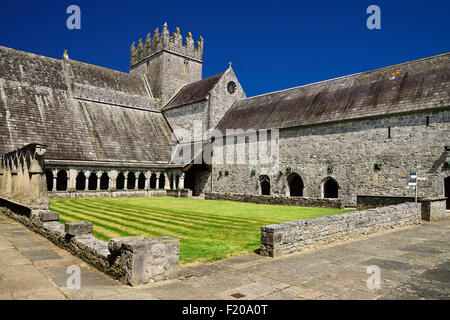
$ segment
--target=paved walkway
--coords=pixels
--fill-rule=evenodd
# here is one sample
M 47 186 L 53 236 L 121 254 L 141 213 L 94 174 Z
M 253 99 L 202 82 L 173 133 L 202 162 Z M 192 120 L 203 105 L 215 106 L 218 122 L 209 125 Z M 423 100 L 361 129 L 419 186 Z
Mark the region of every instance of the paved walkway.
M 450 299 L 450 217 L 440 222 L 425 222 L 420 226 L 409 227 L 401 230 L 369 237 L 362 240 L 351 241 L 303 253 L 298 253 L 275 259 L 262 257 L 256 254 L 239 255 L 213 264 L 181 268 L 178 279 L 134 287 L 124 285 L 110 278 L 11 219 L 0 215 L 0 299 L 239 299 Z M 81 268 L 81 289 L 67 289 L 67 266 L 76 265 Z M 367 281 L 369 275 L 366 271 L 369 265 L 377 265 L 381 271 L 381 289 L 367 289 Z

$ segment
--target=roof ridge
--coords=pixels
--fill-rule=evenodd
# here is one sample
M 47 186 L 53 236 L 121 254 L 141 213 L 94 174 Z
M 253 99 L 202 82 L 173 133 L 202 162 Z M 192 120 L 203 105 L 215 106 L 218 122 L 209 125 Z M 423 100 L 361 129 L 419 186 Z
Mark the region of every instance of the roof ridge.
M 319 84 L 337 80 L 347 78 L 353 77 L 367 73 L 375 72 L 381 70 L 397 67 L 403 65 L 420 62 L 422 61 L 429 60 L 445 56 L 450 54 L 450 52 L 432 56 L 414 60 L 405 62 L 384 67 L 370 70 L 356 73 L 342 76 L 324 80 L 314 82 L 306 84 L 285 89 L 270 92 L 249 97 L 243 100 L 248 100 L 265 96 L 275 94 L 306 87 Z

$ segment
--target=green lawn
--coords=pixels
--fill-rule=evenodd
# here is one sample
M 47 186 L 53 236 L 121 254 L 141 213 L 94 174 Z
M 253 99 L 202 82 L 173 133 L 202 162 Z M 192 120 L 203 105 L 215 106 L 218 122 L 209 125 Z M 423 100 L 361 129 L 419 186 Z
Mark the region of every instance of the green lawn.
M 188 263 L 196 261 L 208 262 L 226 258 L 229 254 L 251 251 L 259 248 L 261 226 L 301 219 L 312 218 L 346 212 L 346 210 L 257 204 L 226 201 L 205 200 L 165 197 L 154 197 L 150 198 L 106 198 L 84 199 L 51 199 L 51 209 L 60 213 L 60 223 L 83 220 L 92 222 L 94 226 L 94 236 L 107 242 L 110 238 L 139 235 L 143 235 L 147 237 L 172 236 L 180 239 L 180 263 Z

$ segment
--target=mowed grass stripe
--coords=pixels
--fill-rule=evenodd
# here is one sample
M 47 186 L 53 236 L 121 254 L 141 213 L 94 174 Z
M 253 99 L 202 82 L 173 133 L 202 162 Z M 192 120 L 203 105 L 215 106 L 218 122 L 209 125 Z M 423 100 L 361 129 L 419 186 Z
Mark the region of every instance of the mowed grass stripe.
M 178 212 L 173 213 L 168 210 L 167 209 L 164 213 L 160 213 L 152 209 L 134 210 L 130 210 L 127 208 L 120 206 L 106 205 L 108 206 L 102 205 L 101 208 L 110 208 L 108 212 L 114 212 L 131 213 L 135 216 L 140 217 L 145 219 L 156 218 L 169 222 L 177 222 L 184 225 L 191 226 L 201 226 L 205 227 L 218 226 L 223 226 L 224 223 L 218 222 L 211 219 L 202 219 L 200 220 L 196 219 L 195 222 L 191 219 L 189 219 L 187 214 L 182 214 L 185 218 L 181 217 L 180 219 Z M 224 224 L 234 226 L 238 228 L 242 228 L 246 229 L 249 225 L 249 221 L 237 223 L 230 221 L 226 220 Z M 77 204 L 73 203 L 72 205 L 79 208 L 82 207 L 90 208 L 94 210 L 98 210 L 99 206 L 95 206 L 91 204 Z
M 130 209 L 128 205 L 125 204 L 121 205 L 116 202 L 110 204 L 106 203 L 101 203 L 102 206 L 108 206 L 114 208 L 119 207 L 124 208 L 128 210 L 132 210 L 134 212 L 142 212 L 140 211 L 149 212 L 157 212 L 163 214 L 169 214 L 172 216 L 181 216 L 186 217 L 189 221 L 189 218 L 196 217 L 202 218 L 202 220 L 214 222 L 218 221 L 222 221 L 226 223 L 234 223 L 238 224 L 240 223 L 244 224 L 248 224 L 248 219 L 244 218 L 221 217 L 216 215 L 212 215 L 194 212 L 173 209 L 169 209 L 161 207 L 153 206 L 152 207 L 135 205 L 137 206 L 133 206 L 140 209 Z
M 108 241 L 108 235 L 120 236 L 143 235 L 148 237 L 165 236 L 171 236 L 180 239 L 180 263 L 199 261 L 209 262 L 224 258 L 230 254 L 251 251 L 259 248 L 261 226 L 270 224 L 347 212 L 342 210 L 265 205 L 261 205 L 223 201 L 155 197 L 156 198 L 108 198 L 86 199 L 51 199 L 51 208 L 56 211 L 60 211 L 61 219 L 91 221 L 94 225 L 94 235 L 98 234 L 98 237 Z
M 160 234 L 163 232 L 170 236 L 183 234 L 187 238 L 201 238 L 210 234 L 209 228 L 203 228 L 194 226 L 190 228 L 187 228 L 176 223 L 170 225 L 160 222 L 155 221 L 155 219 L 150 220 L 136 219 L 125 214 L 102 210 L 97 208 L 88 210 L 83 206 L 77 206 L 73 205 L 63 209 L 66 213 L 69 210 L 79 214 L 80 219 L 85 219 L 92 222 L 97 221 L 107 221 L 117 226 L 122 226 L 127 228 L 128 230 L 133 227 L 132 230 L 141 231 L 141 233 L 137 232 L 131 232 L 135 235 L 155 234 L 156 233 Z M 192 234 L 192 229 L 198 230 L 195 234 Z M 61 207 L 55 206 L 56 210 L 61 210 Z M 142 228 L 142 224 L 144 224 L 146 228 Z M 247 230 L 252 230 L 252 227 Z M 175 227 L 171 226 L 175 224 Z M 187 235 L 191 233 L 191 236 Z
M 130 217 L 130 215 L 124 212 L 120 212 L 101 209 L 96 207 L 83 205 L 77 205 L 73 204 L 67 208 L 68 211 L 71 207 L 75 210 L 78 209 L 77 212 L 81 212 L 87 215 L 91 215 L 92 213 L 96 213 L 108 217 L 114 217 L 118 219 L 114 222 L 121 223 L 128 222 L 139 227 L 143 223 L 149 226 L 160 227 L 164 227 L 163 231 L 164 230 L 171 230 L 177 233 L 181 232 L 184 233 L 189 232 L 192 230 L 198 230 L 199 234 L 199 237 L 201 237 L 205 231 L 205 229 L 211 229 L 213 226 L 206 225 L 202 226 L 196 225 L 192 223 L 188 225 L 176 222 L 172 220 L 168 219 L 161 219 L 153 217 L 144 216 L 143 219 L 135 218 L 135 214 Z M 252 230 L 252 228 L 248 226 L 244 227 L 238 227 L 239 230 L 244 232 L 247 231 Z M 171 225 L 175 225 L 175 228 L 167 227 L 168 221 Z M 58 205 L 54 207 L 58 210 Z

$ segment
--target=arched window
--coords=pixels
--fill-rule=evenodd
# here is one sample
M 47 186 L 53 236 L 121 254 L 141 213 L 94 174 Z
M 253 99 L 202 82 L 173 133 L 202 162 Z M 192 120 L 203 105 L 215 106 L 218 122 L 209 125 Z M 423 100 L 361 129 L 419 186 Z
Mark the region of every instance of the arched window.
M 91 173 L 88 180 L 88 190 L 96 190 L 97 188 L 97 184 L 98 180 L 97 177 L 97 173 L 95 172 L 91 172 Z
M 141 172 L 139 175 L 138 182 L 138 189 L 145 189 L 145 183 L 146 181 L 145 174 Z
M 122 172 L 120 172 L 117 177 L 116 182 L 116 189 L 119 190 L 123 190 L 124 188 L 125 180 L 124 173 Z
M 80 171 L 77 176 L 76 179 L 76 190 L 85 190 L 86 184 L 86 180 L 84 172 Z
M 271 190 L 270 182 L 270 178 L 266 175 L 264 175 L 259 177 L 261 191 L 261 195 L 270 195 L 270 188 Z
M 330 177 L 325 180 L 323 184 L 323 197 L 326 198 L 338 198 L 338 191 L 339 187 L 337 181 Z
M 173 175 L 170 175 L 169 178 L 169 185 L 171 190 L 175 189 L 174 188 L 174 179 Z
M 450 176 L 444 179 L 444 194 L 446 198 L 447 196 L 446 205 L 446 209 L 449 210 L 450 210 Z
M 107 173 L 108 172 L 103 172 L 100 179 L 100 189 L 103 190 L 108 190 L 109 188 L 109 177 Z
M 67 189 L 67 171 L 65 170 L 59 170 L 57 174 L 57 182 L 56 187 L 57 191 L 66 191 Z
M 290 196 L 297 196 L 295 197 L 303 196 L 303 192 L 304 186 L 302 178 L 296 173 L 292 173 L 287 177 L 288 181 Z
M 47 189 L 48 191 L 52 191 L 53 187 L 53 172 L 51 170 L 47 169 L 46 171 L 45 169 L 46 181 L 47 185 Z
M 175 187 L 178 191 L 179 187 L 179 181 L 180 177 L 177 175 L 175 179 Z
M 132 190 L 135 189 L 136 177 L 134 172 L 129 172 L 128 175 L 127 184 L 127 188 L 128 190 Z
M 156 175 L 154 172 L 151 176 L 150 181 L 150 189 L 155 189 L 156 187 Z
M 159 188 L 162 189 L 164 188 L 165 182 L 165 176 L 162 172 L 160 175 L 159 182 Z

